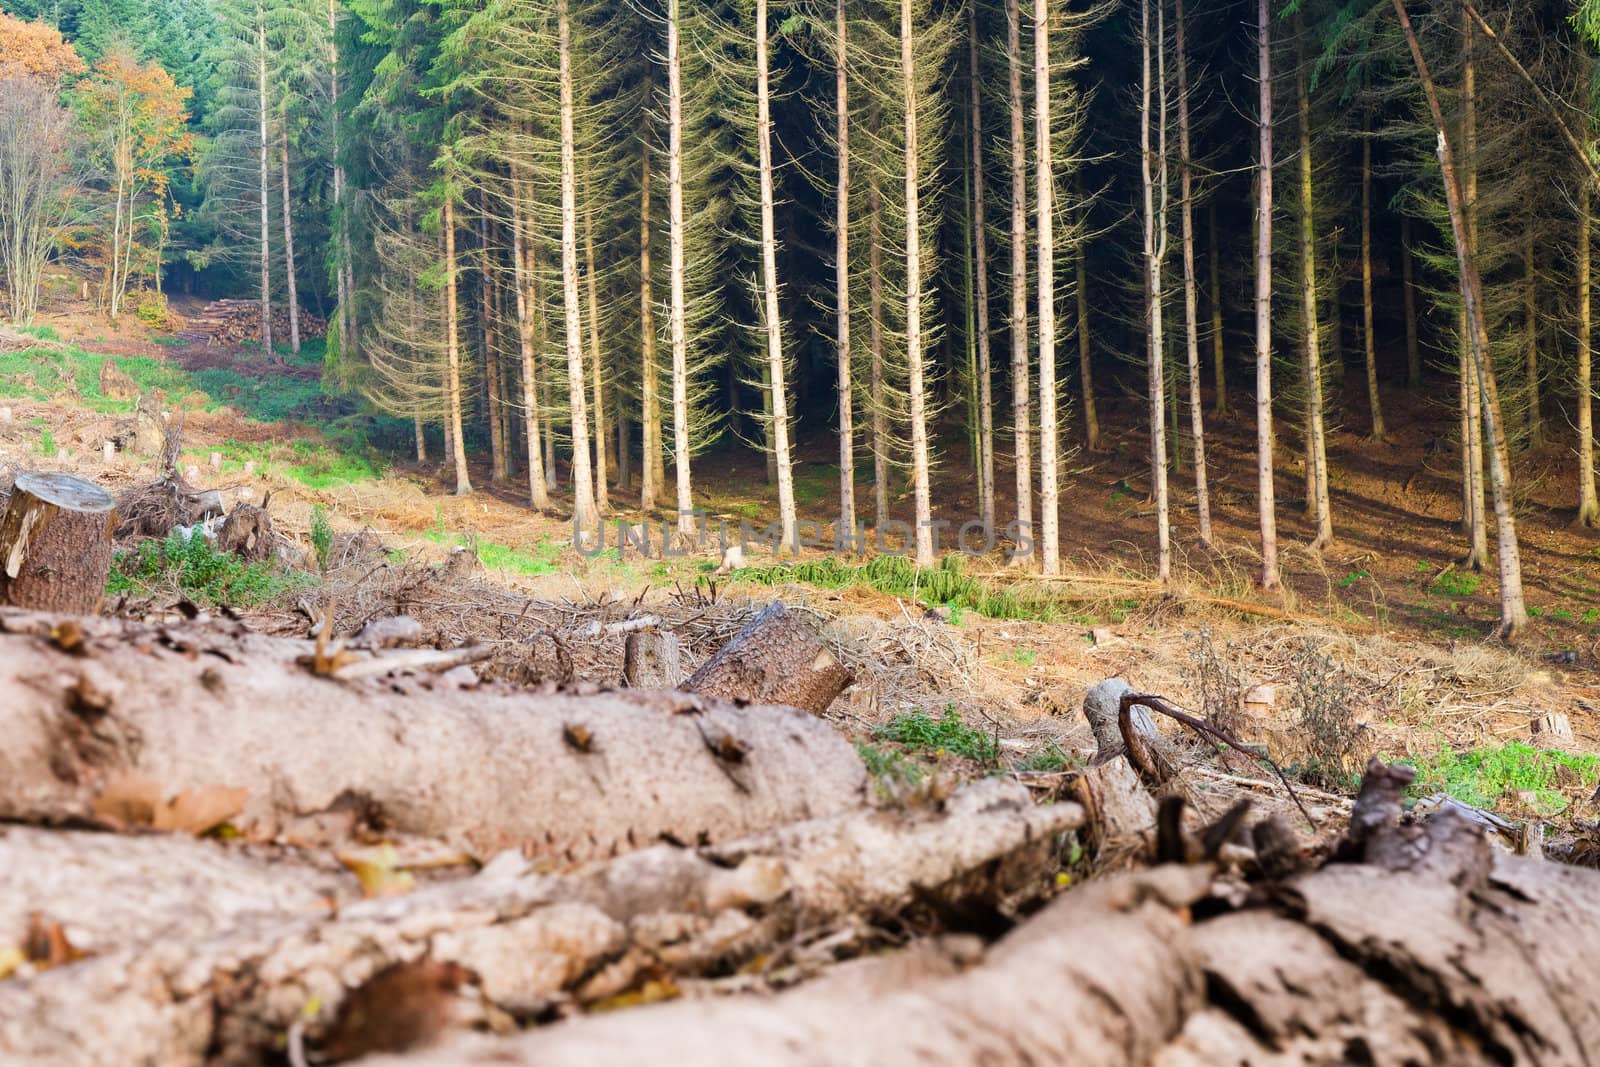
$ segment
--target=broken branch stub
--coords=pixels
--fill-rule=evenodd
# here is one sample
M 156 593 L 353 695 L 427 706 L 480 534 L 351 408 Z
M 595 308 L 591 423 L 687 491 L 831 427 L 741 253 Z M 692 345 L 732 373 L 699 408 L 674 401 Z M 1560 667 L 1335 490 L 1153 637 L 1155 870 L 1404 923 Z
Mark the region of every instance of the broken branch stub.
M 107 492 L 90 482 L 67 474 L 27 472 L 18 475 L 0 521 L 0 605 L 85 615 L 99 611 L 112 561 L 112 528 L 115 521 L 114 500 Z
M 777 600 L 753 617 L 728 644 L 708 659 L 681 687 L 688 692 L 746 701 L 789 705 L 820 715 L 852 681 L 852 675 L 833 654 L 811 626 Z

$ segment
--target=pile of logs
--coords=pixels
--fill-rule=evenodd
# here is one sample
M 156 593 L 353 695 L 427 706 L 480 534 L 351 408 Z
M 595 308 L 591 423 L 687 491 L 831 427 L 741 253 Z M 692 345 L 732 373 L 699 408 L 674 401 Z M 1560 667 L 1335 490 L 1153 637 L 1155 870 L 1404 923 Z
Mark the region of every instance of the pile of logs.
M 261 335 L 260 301 L 239 299 L 223 299 L 211 302 L 199 314 L 189 318 L 178 337 L 197 343 L 232 347 L 247 341 L 258 341 Z M 300 334 L 303 339 L 324 337 L 327 329 L 327 323 L 302 307 L 300 311 Z M 275 342 L 289 339 L 289 315 L 287 307 L 279 305 L 272 309 L 272 329 Z

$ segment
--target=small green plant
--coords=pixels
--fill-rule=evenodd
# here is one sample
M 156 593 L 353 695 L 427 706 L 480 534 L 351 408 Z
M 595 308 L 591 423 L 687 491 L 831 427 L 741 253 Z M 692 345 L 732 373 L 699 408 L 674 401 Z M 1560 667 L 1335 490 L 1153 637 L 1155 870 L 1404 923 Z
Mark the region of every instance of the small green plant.
M 134 549 L 116 556 L 107 583 L 108 595 L 149 595 L 165 588 L 181 593 L 192 601 L 207 606 L 225 605 L 247 607 L 259 607 L 312 584 L 307 576 L 285 572 L 267 564 L 246 564 L 233 554 L 216 551 L 202 536 L 188 537 L 175 531 L 164 540 L 146 540 Z
M 1015 662 L 1024 666 L 1031 667 L 1036 663 L 1037 657 L 1037 651 L 1030 649 L 1014 649 L 1011 655 L 1011 659 Z
M 898 742 L 911 750 L 936 754 L 947 753 L 969 759 L 986 762 L 994 760 L 998 753 L 997 740 L 986 732 L 967 726 L 952 703 L 939 718 L 935 719 L 920 711 L 900 714 L 873 732 L 876 739 Z
M 1052 742 L 1044 749 L 1031 753 L 1017 764 L 1015 769 L 1022 772 L 1055 773 L 1078 769 L 1082 763 L 1078 758 L 1063 751 L 1059 746 Z
M 1415 571 L 1418 573 L 1426 573 L 1432 570 L 1432 564 L 1425 561 L 1418 561 L 1415 565 Z
M 1434 582 L 1434 587 L 1443 595 L 1454 597 L 1470 597 L 1476 593 L 1482 576 L 1474 573 L 1457 571 L 1448 571 L 1440 575 Z
M 35 450 L 39 455 L 47 457 L 57 455 L 57 446 L 52 431 L 49 426 L 41 427 L 40 438 Z
M 884 749 L 870 743 L 856 742 L 856 749 L 870 776 L 874 779 L 880 801 L 888 799 L 907 786 L 913 786 L 921 782 L 926 775 L 926 769 L 900 752 Z
M 326 573 L 332 546 L 333 532 L 326 508 L 319 504 L 312 509 L 310 535 L 319 569 L 322 573 Z
M 1581 621 L 1586 624 L 1592 624 L 1600 620 L 1600 607 L 1591 607 L 1585 611 L 1581 617 Z
M 1532 618 L 1537 618 L 1542 617 L 1545 613 L 1544 609 L 1541 607 L 1529 605 L 1526 609 L 1528 616 Z
M 1370 578 L 1370 572 L 1365 569 L 1360 569 L 1349 572 L 1337 582 L 1341 588 L 1348 589 L 1364 579 Z
M 1543 814 L 1555 814 L 1568 807 L 1568 792 L 1590 793 L 1600 778 L 1600 756 L 1537 748 L 1524 742 L 1512 741 L 1502 745 L 1462 751 L 1441 747 L 1437 752 L 1411 761 L 1418 772 L 1411 792 L 1419 797 L 1443 791 L 1466 804 L 1492 809 L 1508 796 L 1531 795 L 1534 806 Z

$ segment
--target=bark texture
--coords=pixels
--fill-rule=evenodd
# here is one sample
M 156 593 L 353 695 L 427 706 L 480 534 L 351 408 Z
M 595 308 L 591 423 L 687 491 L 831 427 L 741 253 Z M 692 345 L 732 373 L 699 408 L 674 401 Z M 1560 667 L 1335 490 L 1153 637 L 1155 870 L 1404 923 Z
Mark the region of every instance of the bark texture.
M 818 720 L 788 708 L 740 707 L 687 694 L 545 695 L 481 686 L 465 692 L 356 661 L 339 670 L 367 675 L 352 681 L 314 673 L 312 645 L 219 628 L 172 629 L 83 620 L 70 652 L 53 616 L 3 612 L 0 623 L 0 819 L 55 823 L 92 818 L 95 798 L 116 775 L 142 774 L 169 792 L 223 786 L 249 790 L 238 826 L 263 833 L 295 817 L 354 804 L 389 831 L 441 838 L 477 856 L 511 847 L 564 863 L 603 858 L 662 840 L 725 841 L 775 824 L 847 810 L 860 804 L 866 775 L 851 745 Z
M 751 619 L 736 637 L 703 664 L 682 687 L 691 693 L 737 700 L 790 705 L 819 715 L 852 680 L 850 672 L 837 660 L 811 626 L 777 601 Z
M 18 475 L 0 517 L 0 605 L 83 614 L 96 613 L 102 601 L 112 558 L 112 530 L 115 524 L 114 498 L 94 484 L 67 474 L 26 472 Z

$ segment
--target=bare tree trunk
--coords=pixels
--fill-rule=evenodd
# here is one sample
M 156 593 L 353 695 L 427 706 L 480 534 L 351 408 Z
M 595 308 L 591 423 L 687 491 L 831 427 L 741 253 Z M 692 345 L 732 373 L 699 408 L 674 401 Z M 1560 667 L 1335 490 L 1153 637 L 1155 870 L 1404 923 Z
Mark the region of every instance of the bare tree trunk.
M 264 11 L 258 2 L 256 9 L 257 53 L 257 96 L 259 149 L 260 245 L 260 297 L 261 311 L 260 336 L 262 349 L 268 358 L 272 357 L 271 305 L 270 294 L 270 229 L 269 206 L 267 60 Z
M 1272 86 L 1269 0 L 1257 0 L 1259 123 L 1256 267 L 1256 385 L 1258 494 L 1262 562 L 1261 583 L 1263 590 L 1272 591 L 1280 586 L 1275 515 L 1271 376 L 1272 200 Z
M 630 422 L 620 391 L 614 390 L 611 395 L 613 410 L 613 423 L 615 430 L 615 447 L 617 455 L 618 487 L 624 491 L 632 487 L 632 458 Z
M 1524 241 L 1524 304 L 1525 364 L 1528 389 L 1527 406 L 1528 446 L 1535 447 L 1543 443 L 1543 427 L 1540 410 L 1540 377 L 1538 361 L 1538 336 L 1537 283 L 1535 253 L 1535 237 L 1532 221 L 1530 217 L 1525 220 Z
M 1148 0 L 1141 0 L 1140 13 L 1141 77 L 1140 130 L 1145 314 L 1152 498 L 1156 510 L 1158 533 L 1158 578 L 1164 582 L 1170 579 L 1171 565 L 1166 458 L 1163 308 L 1164 299 L 1162 265 L 1166 249 L 1166 114 L 1164 33 L 1158 28 L 1156 39 L 1152 42 Z M 1153 154 L 1151 144 L 1152 48 L 1160 50 L 1162 74 L 1159 95 L 1159 149 L 1159 178 L 1152 173 Z M 1158 222 L 1154 188 L 1159 179 L 1161 191 L 1160 216 Z M 1158 15 L 1158 27 L 1164 22 Z
M 510 162 L 512 189 L 511 195 L 514 282 L 521 370 L 524 431 L 528 453 L 530 504 L 538 511 L 548 511 L 551 505 L 546 477 L 546 466 L 540 451 L 540 424 L 537 362 L 534 331 L 536 315 L 542 315 L 533 286 L 533 268 L 529 258 L 531 235 L 525 233 L 523 203 L 528 187 L 521 174 L 520 165 L 514 160 Z
M 756 0 L 757 139 L 760 195 L 763 320 L 767 350 L 768 392 L 771 407 L 769 427 L 776 470 L 782 542 L 798 552 L 798 534 L 790 451 L 788 401 L 784 370 L 776 258 L 776 238 L 774 216 L 774 166 L 772 153 L 768 66 L 768 0 Z M 911 339 L 915 374 L 920 375 L 915 337 Z M 914 121 L 908 109 L 908 133 L 914 133 Z
M 586 173 L 584 185 L 585 194 L 584 231 L 589 343 L 593 379 L 592 383 L 594 416 L 594 485 L 596 504 L 599 513 L 603 515 L 610 510 L 607 486 L 609 465 L 608 458 L 604 387 L 605 381 L 600 334 L 592 217 L 592 198 Z
M 1078 345 L 1080 379 L 1085 421 L 1086 444 L 1090 451 L 1099 451 L 1101 434 L 1094 392 L 1094 380 L 1092 364 L 1091 334 L 1085 250 L 1081 239 L 1074 257 L 1075 274 L 1076 330 Z
M 662 436 L 653 294 L 652 290 L 650 148 L 646 143 L 641 152 L 640 195 L 640 296 L 641 334 L 641 476 L 640 509 L 648 511 L 658 507 L 664 471 L 662 463 Z
M 900 43 L 902 83 L 905 103 L 905 205 L 906 317 L 909 403 L 913 483 L 915 562 L 920 566 L 932 566 L 935 556 L 931 518 L 931 494 L 929 473 L 922 321 L 922 262 L 919 181 L 920 157 L 918 144 L 917 95 L 915 80 L 912 0 L 900 0 Z
M 298 299 L 292 224 L 292 205 L 289 166 L 289 144 L 287 130 L 287 114 L 283 116 L 281 167 L 282 209 L 282 226 L 284 235 L 285 265 L 291 350 L 298 355 L 301 348 Z
M 1039 359 L 1039 407 L 1040 509 L 1038 534 L 1041 572 L 1046 575 L 1059 574 L 1059 489 L 1054 290 L 1053 194 L 1054 188 L 1051 129 L 1051 82 L 1049 60 L 1050 12 L 1046 3 L 1037 3 L 1034 16 L 1034 49 L 1037 264 Z
M 1463 565 L 1479 571 L 1488 560 L 1487 523 L 1484 500 L 1484 460 L 1481 424 L 1483 400 L 1478 380 L 1473 368 L 1471 320 L 1464 301 L 1458 318 L 1459 344 L 1458 360 L 1462 405 L 1463 527 L 1468 535 L 1469 549 Z M 1476 214 L 1477 189 L 1476 170 L 1475 73 L 1472 48 L 1474 32 L 1467 15 L 1463 12 L 1463 49 L 1462 124 L 1464 185 L 1462 189 L 1464 218 L 1463 238 L 1467 243 L 1466 255 L 1475 257 L 1477 229 Z
M 1009 326 L 1012 350 L 1011 362 L 1016 494 L 1015 512 L 1019 538 L 1033 539 L 1031 430 L 1030 422 L 1031 384 L 1030 379 L 1027 298 L 1027 213 L 1025 117 L 1022 88 L 1022 64 L 1019 0 L 1007 0 L 1010 113 L 1012 155 L 1011 160 L 1011 310 Z
M 1199 543 L 1208 547 L 1212 541 L 1212 534 L 1204 438 L 1204 411 L 1201 393 L 1197 281 L 1194 250 L 1195 240 L 1193 217 L 1193 182 L 1189 127 L 1185 13 L 1182 0 L 1176 0 L 1176 53 L 1178 88 L 1178 113 L 1182 170 L 1181 182 L 1186 334 L 1191 432 L 1193 442 Z
M 980 519 L 991 530 L 995 520 L 994 450 L 987 238 L 983 157 L 983 131 L 977 14 L 976 3 L 969 6 L 969 71 L 972 133 L 973 233 L 977 296 L 976 305 L 977 384 L 979 420 Z M 841 22 L 843 18 L 843 0 L 839 0 Z
M 1410 215 L 1402 215 L 1401 250 L 1408 375 L 1408 386 L 1413 389 L 1421 388 L 1422 366 L 1418 336 L 1416 303 Z
M 1208 220 L 1209 240 L 1208 245 L 1212 355 L 1215 399 L 1213 409 L 1214 415 L 1224 415 L 1228 412 L 1224 356 L 1222 296 L 1220 277 L 1220 247 L 1214 200 L 1208 204 Z
M 491 483 L 500 483 L 506 479 L 508 443 L 503 433 L 501 384 L 497 348 L 495 287 L 489 240 L 490 232 L 486 198 L 480 198 L 480 318 L 484 352 L 484 373 L 487 395 L 487 414 L 490 432 L 491 454 Z
M 1468 333 L 1476 382 L 1481 390 L 1483 430 L 1490 444 L 1487 457 L 1497 525 L 1501 610 L 1499 634 L 1507 642 L 1514 641 L 1527 621 L 1520 567 L 1520 552 L 1515 530 L 1507 447 L 1482 306 L 1482 289 L 1474 253 L 1476 247 L 1462 188 L 1458 180 L 1442 110 L 1429 70 L 1402 0 L 1392 0 L 1404 31 L 1438 132 L 1438 152 L 1460 270 L 1463 302 L 1469 325 Z
M 1307 392 L 1306 435 L 1306 458 L 1309 494 L 1306 511 L 1313 519 L 1317 534 L 1310 546 L 1312 551 L 1323 551 L 1333 542 L 1324 424 L 1322 367 L 1317 303 L 1316 250 L 1309 95 L 1306 57 L 1302 54 L 1296 70 L 1296 89 L 1300 123 L 1300 253 L 1304 331 L 1303 370 Z M 1304 37 L 1303 19 L 1296 15 L 1296 34 Z
M 1370 440 L 1381 441 L 1386 434 L 1379 395 L 1374 328 L 1371 216 L 1372 181 L 1370 114 L 1366 119 L 1362 144 L 1362 206 L 1361 225 L 1363 305 L 1363 330 L 1366 376 L 1371 417 Z
M 1577 367 L 1576 371 L 1577 407 L 1576 421 L 1579 474 L 1577 524 L 1591 528 L 1600 526 L 1600 502 L 1596 493 L 1592 407 L 1592 313 L 1591 194 L 1589 182 L 1580 182 L 1578 206 L 1577 277 Z
M 339 299 L 339 336 L 341 360 L 350 358 L 357 350 L 354 279 L 348 216 L 349 208 L 345 201 L 347 183 L 342 158 L 342 150 L 338 52 L 338 0 L 328 0 L 328 30 L 330 81 L 330 101 L 329 105 L 332 141 L 334 206 L 338 219 L 340 253 L 336 265 Z
M 454 188 L 447 188 L 443 201 L 442 226 L 444 233 L 447 373 L 448 379 L 446 384 L 449 409 L 446 415 L 456 479 L 456 494 L 463 495 L 472 492 L 462 434 L 462 399 L 457 278 L 457 263 L 454 212 Z
M 888 459 L 888 428 L 883 399 L 885 395 L 882 314 L 882 238 L 880 216 L 882 203 L 877 169 L 868 168 L 869 264 L 869 321 L 870 383 L 873 400 L 871 412 L 872 449 L 874 462 L 874 495 L 875 525 L 880 531 L 889 520 L 888 489 L 890 470 Z M 872 112 L 872 133 L 876 134 L 878 114 L 875 106 Z
M 426 439 L 424 429 L 424 424 L 420 413 L 414 413 L 413 417 L 414 425 L 415 447 L 417 463 L 426 463 L 427 457 Z
M 837 394 L 839 429 L 840 503 L 836 540 L 851 540 L 856 524 L 853 396 L 849 288 L 849 202 L 850 192 L 848 75 L 847 70 L 847 18 L 844 0 L 835 0 L 836 92 L 836 129 L 838 164 L 836 195 L 836 332 Z
M 584 360 L 579 290 L 579 269 L 577 243 L 576 170 L 574 154 L 574 97 L 568 0 L 557 0 L 561 126 L 562 274 L 572 447 L 572 480 L 574 499 L 574 523 L 581 539 L 593 536 L 598 517 L 590 455 L 589 425 L 585 399 Z
M 675 487 L 678 531 L 683 537 L 692 537 L 695 532 L 691 478 L 691 450 L 689 422 L 685 279 L 685 255 L 686 223 L 683 201 L 683 129 L 680 33 L 680 0 L 668 0 L 666 25 L 669 122 L 668 169 L 669 185 L 669 281 L 670 295 L 669 330 L 672 360 L 672 395 L 674 426 Z

